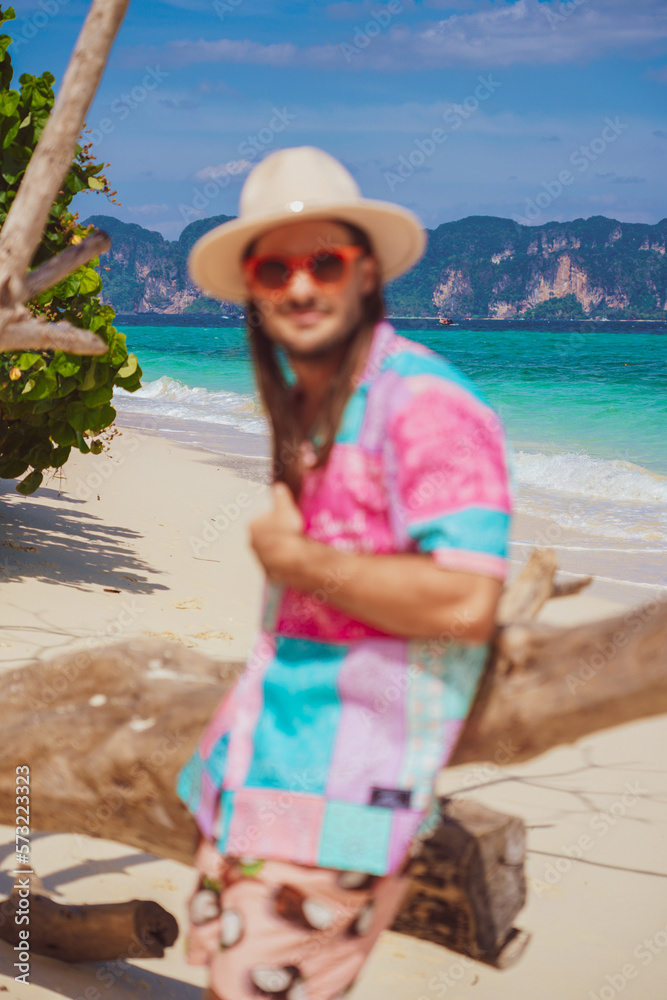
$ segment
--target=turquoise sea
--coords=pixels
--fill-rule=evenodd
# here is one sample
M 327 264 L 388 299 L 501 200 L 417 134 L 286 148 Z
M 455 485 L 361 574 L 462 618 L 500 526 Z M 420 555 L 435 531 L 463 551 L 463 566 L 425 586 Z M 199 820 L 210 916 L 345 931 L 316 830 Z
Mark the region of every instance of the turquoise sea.
M 621 332 L 597 328 L 586 332 L 551 330 L 448 328 L 414 332 L 403 330 L 396 328 L 407 337 L 420 340 L 470 376 L 501 415 L 514 451 L 519 510 L 545 517 L 568 511 L 569 526 L 604 537 L 635 539 L 645 545 L 667 542 L 667 335 L 653 332 Z M 122 326 L 130 349 L 136 353 L 144 372 L 144 388 L 132 396 L 118 391 L 115 401 L 122 421 L 150 419 L 151 427 L 169 434 L 178 425 L 180 437 L 215 448 L 216 429 L 224 443 L 221 448 L 254 455 L 267 429 L 258 407 L 251 362 L 243 329 L 172 326 Z

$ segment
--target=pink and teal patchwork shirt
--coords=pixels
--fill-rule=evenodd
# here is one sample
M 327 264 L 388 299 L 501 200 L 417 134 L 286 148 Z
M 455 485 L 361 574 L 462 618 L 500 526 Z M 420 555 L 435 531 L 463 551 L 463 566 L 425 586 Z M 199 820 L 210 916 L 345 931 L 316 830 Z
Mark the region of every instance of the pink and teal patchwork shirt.
M 194 754 L 179 774 L 178 793 L 193 813 L 204 836 L 212 839 L 223 854 L 290 860 L 303 864 L 384 874 L 395 871 L 431 806 L 433 778 L 449 757 L 473 701 L 489 647 L 459 642 L 449 636 L 419 640 L 398 638 L 356 620 L 334 607 L 325 591 L 308 594 L 270 584 L 265 591 L 263 621 L 243 673 L 222 702 Z M 348 402 L 326 467 L 306 472 L 300 503 L 308 536 L 342 550 L 363 553 L 428 552 L 439 567 L 504 578 L 512 494 L 505 437 L 498 416 L 465 376 L 428 349 L 397 334 L 385 320 L 376 327 L 364 374 Z

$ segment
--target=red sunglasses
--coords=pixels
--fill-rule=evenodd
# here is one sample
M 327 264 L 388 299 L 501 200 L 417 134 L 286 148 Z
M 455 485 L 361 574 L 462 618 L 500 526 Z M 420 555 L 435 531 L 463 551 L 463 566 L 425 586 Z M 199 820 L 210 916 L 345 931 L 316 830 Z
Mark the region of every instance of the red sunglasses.
M 263 291 L 280 291 L 286 288 L 297 270 L 306 270 L 318 284 L 332 290 L 336 286 L 345 282 L 349 276 L 352 262 L 367 252 L 361 246 L 340 245 L 330 249 L 316 251 L 306 255 L 291 256 L 274 253 L 254 256 L 245 259 L 242 263 L 249 286 L 259 287 Z

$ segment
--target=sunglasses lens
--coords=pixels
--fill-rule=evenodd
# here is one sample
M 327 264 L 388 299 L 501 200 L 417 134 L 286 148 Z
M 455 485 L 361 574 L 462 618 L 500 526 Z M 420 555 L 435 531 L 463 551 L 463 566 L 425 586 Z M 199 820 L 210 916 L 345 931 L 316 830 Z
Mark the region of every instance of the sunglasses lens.
M 297 257 L 293 258 L 271 257 L 262 258 L 255 262 L 254 275 L 255 281 L 268 290 L 281 290 L 288 284 L 295 268 L 304 267 L 319 284 L 334 284 L 339 282 L 345 277 L 347 258 L 343 252 L 332 251 L 325 254 L 314 253 L 312 257 L 304 258 Z
M 340 281 L 343 275 L 345 268 L 345 262 L 342 256 L 335 253 L 330 253 L 313 260 L 312 275 L 317 280 L 324 283 L 334 283 Z
M 256 278 L 266 289 L 278 289 L 283 287 L 288 280 L 290 273 L 289 267 L 282 261 L 278 259 L 269 259 L 261 261 L 256 270 Z

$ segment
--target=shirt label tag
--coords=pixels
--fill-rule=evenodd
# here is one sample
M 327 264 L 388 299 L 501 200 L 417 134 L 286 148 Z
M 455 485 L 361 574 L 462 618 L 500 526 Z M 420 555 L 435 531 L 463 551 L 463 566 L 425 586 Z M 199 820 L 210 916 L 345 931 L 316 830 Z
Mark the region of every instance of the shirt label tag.
M 411 789 L 390 789 L 374 787 L 371 790 L 370 805 L 389 809 L 410 808 L 411 793 Z

